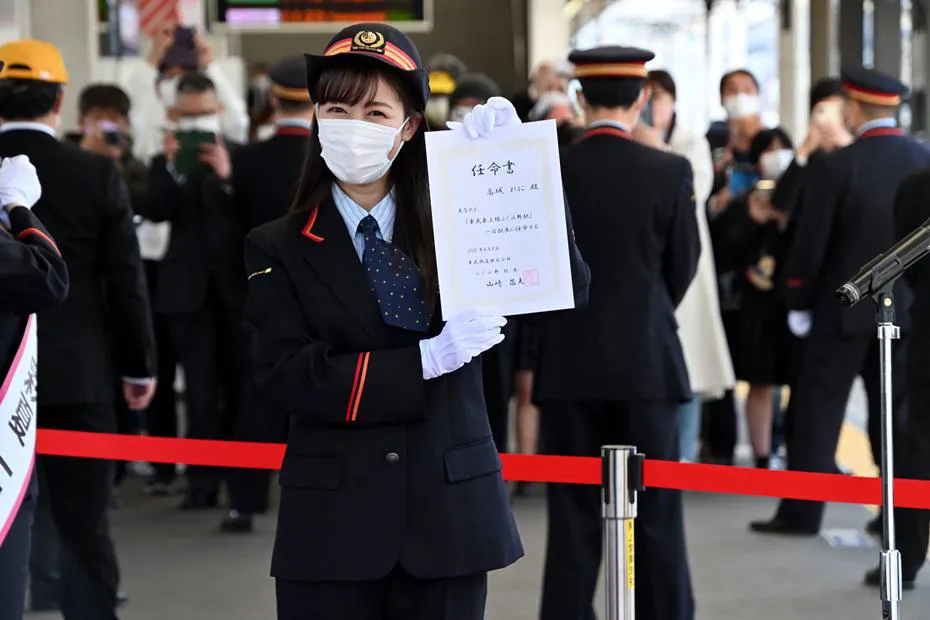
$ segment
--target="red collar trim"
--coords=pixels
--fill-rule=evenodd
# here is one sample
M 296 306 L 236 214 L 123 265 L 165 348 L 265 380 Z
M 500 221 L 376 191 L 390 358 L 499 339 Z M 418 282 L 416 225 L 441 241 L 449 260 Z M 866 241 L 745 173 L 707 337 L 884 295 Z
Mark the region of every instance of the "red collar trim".
M 870 129 L 862 133 L 859 137 L 861 139 L 882 136 L 903 136 L 904 132 L 900 128 L 892 127 L 880 127 L 878 128 Z
M 314 233 L 313 232 L 313 228 L 317 220 L 319 209 L 319 207 L 315 207 L 310 214 L 307 222 L 302 231 L 302 235 L 316 243 L 320 243 L 324 241 L 324 238 Z
M 285 126 L 276 128 L 275 136 L 290 135 L 307 137 L 311 135 L 310 130 L 304 127 L 296 126 Z
M 627 132 L 616 127 L 604 126 L 602 127 L 597 127 L 587 130 L 584 135 L 584 138 L 588 138 L 599 135 L 608 135 L 625 139 L 631 140 L 632 136 Z

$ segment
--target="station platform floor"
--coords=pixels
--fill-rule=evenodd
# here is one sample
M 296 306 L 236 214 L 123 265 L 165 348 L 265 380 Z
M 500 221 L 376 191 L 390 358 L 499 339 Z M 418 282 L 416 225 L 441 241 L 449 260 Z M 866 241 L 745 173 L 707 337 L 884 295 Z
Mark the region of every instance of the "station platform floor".
M 873 514 L 863 506 L 831 505 L 827 512 L 824 537 L 797 539 L 762 537 L 747 532 L 749 520 L 769 517 L 777 503 L 771 499 L 700 494 L 686 494 L 687 535 L 698 620 L 876 620 L 882 617 L 878 591 L 861 585 L 864 572 L 876 564 L 879 545 L 864 535 L 863 528 Z M 219 534 L 217 527 L 223 512 L 181 513 L 176 510 L 178 498 L 148 498 L 142 494 L 137 480 L 131 480 L 123 494 L 123 506 L 113 512 L 113 529 L 123 573 L 123 588 L 131 598 L 120 614 L 123 620 L 205 620 L 269 620 L 274 618 L 274 587 L 268 575 L 275 516 L 260 517 L 254 535 Z M 527 556 L 511 567 L 495 573 L 490 578 L 487 620 L 531 620 L 537 617 L 546 530 L 545 506 L 541 488 L 527 496 L 513 500 Z M 861 475 L 869 475 L 868 443 L 861 431 L 864 414 L 862 397 L 854 392 L 838 459 Z M 930 617 L 930 569 L 925 569 L 915 591 L 904 593 L 902 617 L 906 620 Z M 26 614 L 29 620 L 56 618 L 57 614 Z M 603 618 L 602 593 L 598 594 L 599 617 Z

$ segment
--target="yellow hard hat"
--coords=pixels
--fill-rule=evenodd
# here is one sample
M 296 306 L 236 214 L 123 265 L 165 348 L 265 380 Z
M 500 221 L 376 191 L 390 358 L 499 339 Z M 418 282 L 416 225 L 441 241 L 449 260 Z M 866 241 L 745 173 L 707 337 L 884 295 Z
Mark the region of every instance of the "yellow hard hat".
M 61 54 L 57 48 L 45 41 L 30 39 L 23 39 L 10 42 L 0 46 L 0 79 L 18 79 L 33 80 L 50 83 L 64 84 L 68 82 L 69 77 Z
M 449 95 L 455 90 L 456 82 L 450 74 L 444 71 L 433 71 L 429 73 L 429 85 L 430 91 L 433 96 L 438 96 Z

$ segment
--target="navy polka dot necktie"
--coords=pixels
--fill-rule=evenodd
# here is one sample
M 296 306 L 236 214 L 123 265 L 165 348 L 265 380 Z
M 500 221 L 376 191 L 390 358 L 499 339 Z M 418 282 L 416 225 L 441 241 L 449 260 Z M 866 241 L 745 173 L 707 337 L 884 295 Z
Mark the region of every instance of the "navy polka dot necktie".
M 386 324 L 410 330 L 423 332 L 428 329 L 429 319 L 424 298 L 420 274 L 413 262 L 405 253 L 390 243 L 378 238 L 379 226 L 377 220 L 369 214 L 358 224 L 358 232 L 363 233 L 365 244 L 363 258 L 363 263 L 380 309 L 382 318 Z

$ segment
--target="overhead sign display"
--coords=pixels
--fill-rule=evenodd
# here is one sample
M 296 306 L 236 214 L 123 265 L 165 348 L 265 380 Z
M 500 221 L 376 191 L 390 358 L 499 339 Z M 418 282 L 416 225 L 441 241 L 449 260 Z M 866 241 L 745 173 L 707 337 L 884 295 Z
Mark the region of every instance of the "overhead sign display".
M 431 0 L 218 0 L 217 21 L 230 28 L 241 29 L 282 26 L 311 27 L 326 29 L 328 25 L 364 22 L 391 22 L 402 28 L 406 25 L 421 26 L 430 21 Z

